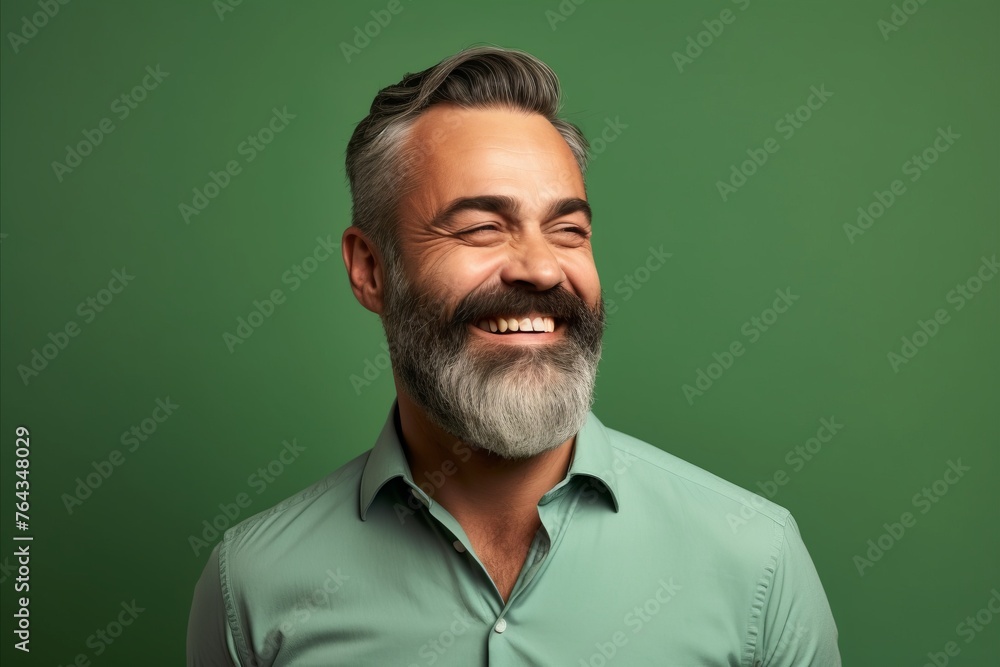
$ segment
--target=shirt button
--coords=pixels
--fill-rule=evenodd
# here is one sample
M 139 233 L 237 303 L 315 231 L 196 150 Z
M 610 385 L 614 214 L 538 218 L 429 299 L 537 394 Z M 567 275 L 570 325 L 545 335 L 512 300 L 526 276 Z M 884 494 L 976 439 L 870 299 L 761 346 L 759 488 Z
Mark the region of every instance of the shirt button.
M 501 618 L 495 625 L 495 631 L 498 633 L 503 633 L 507 627 L 507 623 L 505 619 Z
M 464 546 L 460 540 L 455 540 L 453 543 L 454 548 L 460 553 L 464 553 L 466 550 Z

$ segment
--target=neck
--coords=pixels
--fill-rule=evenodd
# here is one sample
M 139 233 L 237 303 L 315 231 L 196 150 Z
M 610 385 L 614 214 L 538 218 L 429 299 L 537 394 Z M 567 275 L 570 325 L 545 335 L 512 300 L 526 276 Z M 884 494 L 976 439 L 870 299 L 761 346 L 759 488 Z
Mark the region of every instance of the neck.
M 521 460 L 508 460 L 486 451 L 474 448 L 443 431 L 427 417 L 423 410 L 413 402 L 397 384 L 397 397 L 403 446 L 415 483 L 427 492 L 435 502 L 439 502 L 460 522 L 465 518 L 472 520 L 504 519 L 509 520 L 537 518 L 537 505 L 540 498 L 562 480 L 567 473 L 573 451 L 575 436 L 551 450 L 530 458 Z

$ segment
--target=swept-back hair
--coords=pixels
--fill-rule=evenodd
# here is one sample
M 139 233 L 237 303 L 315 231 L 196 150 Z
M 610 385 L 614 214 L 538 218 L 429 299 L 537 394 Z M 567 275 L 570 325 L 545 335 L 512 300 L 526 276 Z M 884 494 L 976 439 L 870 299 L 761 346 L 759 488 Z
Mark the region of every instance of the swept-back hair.
M 408 178 L 408 169 L 420 154 L 421 148 L 406 144 L 413 123 L 425 110 L 435 104 L 450 103 L 466 108 L 507 108 L 542 115 L 559 131 L 569 146 L 582 173 L 586 171 L 588 142 L 578 127 L 557 117 L 560 105 L 560 87 L 555 73 L 542 61 L 522 51 L 487 46 L 466 49 L 421 72 L 408 74 L 398 83 L 380 90 L 374 99 L 369 113 L 356 127 L 347 147 L 346 165 L 352 196 L 352 221 L 375 245 L 388 265 L 395 266 L 398 258 L 396 213 L 398 202 L 413 179 Z

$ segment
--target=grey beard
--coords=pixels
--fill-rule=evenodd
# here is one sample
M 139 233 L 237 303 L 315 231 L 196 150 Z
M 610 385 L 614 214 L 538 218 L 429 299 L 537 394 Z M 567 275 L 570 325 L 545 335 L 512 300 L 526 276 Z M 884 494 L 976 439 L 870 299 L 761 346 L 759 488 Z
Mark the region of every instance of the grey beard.
M 427 295 L 417 295 L 406 282 L 401 269 L 388 269 L 382 320 L 389 346 L 393 369 L 404 390 L 438 427 L 468 445 L 508 459 L 526 459 L 553 449 L 579 432 L 591 407 L 605 321 L 603 302 L 595 310 L 560 286 L 542 293 L 507 287 L 476 291 L 461 302 L 451 320 L 445 319 L 446 304 Z M 565 338 L 546 345 L 494 345 L 490 349 L 470 350 L 468 324 L 492 313 L 550 312 L 568 325 Z

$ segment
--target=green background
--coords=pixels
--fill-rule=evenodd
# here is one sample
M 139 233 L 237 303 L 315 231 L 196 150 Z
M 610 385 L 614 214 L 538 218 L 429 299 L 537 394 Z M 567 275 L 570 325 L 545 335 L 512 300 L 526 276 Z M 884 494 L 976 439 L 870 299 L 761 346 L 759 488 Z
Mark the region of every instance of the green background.
M 187 539 L 243 491 L 253 499 L 238 518 L 266 509 L 372 446 L 394 396 L 391 374 L 382 370 L 364 387 L 351 382 L 383 354 L 381 324 L 352 297 L 339 255 L 325 261 L 295 291 L 281 277 L 328 235 L 337 243 L 351 213 L 343 166 L 345 144 L 378 89 L 470 45 L 489 43 L 528 50 L 550 64 L 564 84 L 564 114 L 594 140 L 610 120 L 628 126 L 598 153 L 588 174 L 597 265 L 612 306 L 594 411 L 605 422 L 752 490 L 781 470 L 789 475 L 772 499 L 794 512 L 830 598 L 847 665 L 921 665 L 952 640 L 962 649 L 950 665 L 994 665 L 1000 652 L 1000 618 L 965 643 L 955 626 L 984 607 L 1000 581 L 997 439 L 999 280 L 991 280 L 959 311 L 946 295 L 1000 250 L 998 235 L 998 4 L 988 0 L 928 1 L 885 39 L 877 23 L 893 14 L 891 2 L 563 2 L 504 2 L 410 1 L 349 63 L 341 48 L 388 2 L 245 2 L 220 15 L 212 2 L 69 2 L 15 52 L 9 38 L 39 6 L 16 0 L 2 6 L 2 418 L 2 656 L 9 664 L 68 665 L 81 652 L 97 665 L 182 664 L 190 596 L 209 549 L 195 554 Z M 31 429 L 31 656 L 13 650 L 14 429 L 23 423 Z M 221 337 L 275 288 L 288 299 L 231 353 Z M 188 225 L 177 208 L 234 158 L 243 169 Z M 771 136 L 781 148 L 724 202 L 716 184 Z M 914 358 L 894 371 L 887 357 L 941 307 L 950 318 Z M 70 514 L 62 497 L 117 448 L 125 462 Z M 60 182 L 51 166 L 107 116 L 116 128 Z M 908 510 L 917 523 L 861 576 L 853 560 Z M 853 244 L 844 227 L 898 178 L 907 189 Z M 801 298 L 752 344 L 740 328 L 787 287 Z M 132 599 L 146 610 L 98 657 L 86 641 Z M 736 340 L 747 349 L 707 390 L 689 402 L 681 390 Z M 17 369 L 72 320 L 81 331 L 27 384 Z M 119 439 L 167 397 L 180 407 L 133 453 Z M 237 148 L 283 107 L 296 118 L 250 163 Z M 914 183 L 901 168 L 948 127 L 961 137 Z M 680 72 L 672 57 L 728 7 L 736 18 Z M 971 469 L 923 515 L 911 500 L 958 459 Z M 76 311 L 123 267 L 135 278 L 91 323 Z M 845 427 L 798 471 L 785 460 L 830 416 Z M 122 121 L 110 106 L 157 65 L 170 74 Z M 833 95 L 787 140 L 774 124 L 808 100 L 813 85 Z M 294 438 L 306 451 L 262 489 L 247 480 Z M 673 255 L 651 275 L 641 270 L 653 246 Z M 646 280 L 628 295 L 625 276 Z

